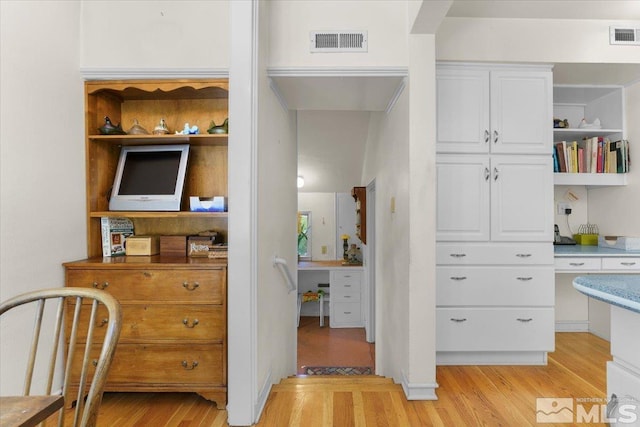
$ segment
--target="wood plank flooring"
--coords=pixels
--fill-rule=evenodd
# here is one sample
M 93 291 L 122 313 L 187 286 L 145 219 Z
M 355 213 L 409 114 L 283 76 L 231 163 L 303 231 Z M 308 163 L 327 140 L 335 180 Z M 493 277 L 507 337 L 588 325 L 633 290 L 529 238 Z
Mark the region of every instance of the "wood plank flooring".
M 260 421 L 256 427 L 315 426 L 387 426 L 391 427 L 444 426 L 536 426 L 536 398 L 563 397 L 605 399 L 606 379 L 605 363 L 611 359 L 608 342 L 588 333 L 557 333 L 556 338 L 556 351 L 550 354 L 548 366 L 441 366 L 437 368 L 438 401 L 406 401 L 401 386 L 389 379 L 373 376 L 288 378 L 273 387 Z M 184 393 L 105 393 L 97 427 L 226 426 L 227 411 L 219 411 L 209 402 L 194 394 Z M 587 411 L 591 404 L 585 403 Z

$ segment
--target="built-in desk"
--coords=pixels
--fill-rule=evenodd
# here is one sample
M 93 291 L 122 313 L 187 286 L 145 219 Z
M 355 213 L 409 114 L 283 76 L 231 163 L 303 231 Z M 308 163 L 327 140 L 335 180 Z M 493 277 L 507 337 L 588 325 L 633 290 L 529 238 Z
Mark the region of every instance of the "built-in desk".
M 610 312 L 609 305 L 592 298 L 588 298 L 575 290 L 572 283 L 576 276 L 590 274 L 606 275 L 617 274 L 640 274 L 640 251 L 631 251 L 595 246 L 569 245 L 556 245 L 554 249 L 554 258 L 556 277 L 556 331 L 589 331 L 605 339 L 610 339 Z
M 298 263 L 298 290 L 302 293 L 321 289 L 329 294 L 329 299 L 330 327 L 334 328 L 347 327 L 364 327 L 365 300 L 367 294 L 362 265 L 343 265 L 341 260 L 334 261 L 303 261 Z M 302 309 L 302 315 L 319 315 L 319 308 L 315 305 L 306 304 Z

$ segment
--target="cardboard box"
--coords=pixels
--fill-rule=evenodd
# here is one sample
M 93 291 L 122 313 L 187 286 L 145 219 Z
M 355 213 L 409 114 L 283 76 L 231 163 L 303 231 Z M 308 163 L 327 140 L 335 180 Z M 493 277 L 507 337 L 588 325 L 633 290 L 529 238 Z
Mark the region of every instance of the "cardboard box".
M 181 256 L 183 257 L 187 255 L 187 235 L 178 235 L 174 236 L 164 235 L 160 237 L 160 256 Z
M 126 241 L 126 256 L 148 256 L 158 254 L 160 251 L 160 240 L 158 236 L 129 236 Z

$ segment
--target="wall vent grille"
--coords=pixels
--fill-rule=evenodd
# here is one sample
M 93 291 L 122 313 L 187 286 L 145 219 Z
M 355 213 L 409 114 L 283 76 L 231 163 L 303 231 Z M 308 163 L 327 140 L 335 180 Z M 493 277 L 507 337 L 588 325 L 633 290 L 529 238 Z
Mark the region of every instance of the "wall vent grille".
M 349 31 L 317 31 L 310 33 L 310 48 L 311 52 L 367 52 L 368 48 L 367 31 L 361 31 L 357 32 Z
M 610 27 L 610 44 L 627 45 L 640 45 L 640 28 L 634 28 Z

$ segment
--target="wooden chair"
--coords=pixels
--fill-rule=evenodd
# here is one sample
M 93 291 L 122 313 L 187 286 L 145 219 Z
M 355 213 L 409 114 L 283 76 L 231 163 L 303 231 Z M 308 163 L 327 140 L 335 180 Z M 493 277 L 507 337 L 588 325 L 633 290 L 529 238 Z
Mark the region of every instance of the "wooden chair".
M 0 315 L 3 321 L 9 317 L 5 313 L 14 308 L 28 305 L 35 309 L 35 323 L 28 355 L 23 395 L 49 395 L 62 393 L 65 403 L 59 414 L 58 426 L 64 425 L 65 409 L 72 407 L 75 401 L 75 409 L 72 426 L 90 427 L 95 426 L 106 380 L 120 334 L 122 313 L 119 302 L 107 292 L 101 290 L 70 287 L 40 290 L 19 295 L 0 304 Z M 45 392 L 32 392 L 32 382 L 44 382 L 45 378 L 39 378 L 40 370 L 35 367 L 41 367 L 47 362 Z M 64 354 L 64 371 L 60 373 L 63 363 L 59 359 L 60 354 Z M 60 351 L 60 345 L 64 338 L 64 351 Z M 12 318 L 17 318 L 17 310 L 13 310 Z M 70 394 L 71 388 L 77 388 L 77 393 Z M 55 322 L 48 321 L 55 313 Z M 34 371 L 39 373 L 34 377 Z M 70 387 L 72 380 L 74 385 Z

